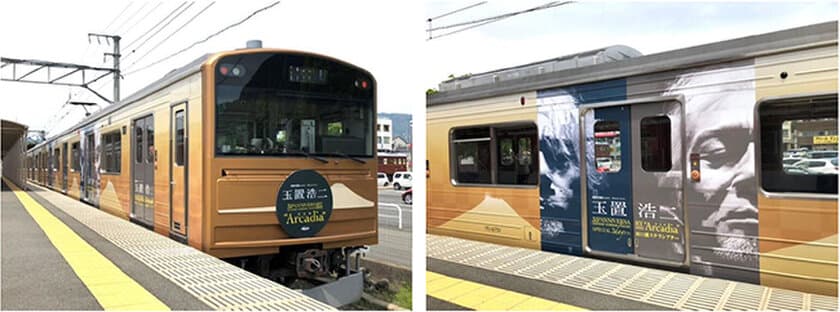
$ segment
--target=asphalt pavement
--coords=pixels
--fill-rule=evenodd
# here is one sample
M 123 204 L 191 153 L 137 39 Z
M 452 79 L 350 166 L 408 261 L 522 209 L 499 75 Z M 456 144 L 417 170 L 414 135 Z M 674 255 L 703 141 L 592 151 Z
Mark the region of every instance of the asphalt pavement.
M 367 257 L 389 264 L 407 268 L 411 268 L 411 250 L 412 242 L 411 237 L 412 225 L 411 221 L 412 217 L 412 206 L 404 203 L 401 198 L 404 191 L 396 191 L 389 187 L 379 189 L 379 240 L 378 244 L 370 247 Z M 402 213 L 401 221 L 399 215 L 400 210 Z M 400 228 L 400 220 L 402 223 L 402 228 Z

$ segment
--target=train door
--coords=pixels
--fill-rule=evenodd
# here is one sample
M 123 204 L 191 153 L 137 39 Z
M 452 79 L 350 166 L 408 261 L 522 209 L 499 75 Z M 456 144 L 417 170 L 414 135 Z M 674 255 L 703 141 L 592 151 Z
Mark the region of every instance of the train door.
M 590 251 L 603 252 L 614 254 L 633 254 L 633 237 L 632 174 L 630 134 L 630 106 L 613 106 L 611 107 L 599 107 L 584 111 L 586 138 L 586 165 L 587 177 L 586 198 L 587 246 Z
M 51 187 L 54 186 L 54 176 L 55 178 L 54 170 L 58 168 L 55 167 L 55 159 L 56 159 L 58 155 L 57 155 L 56 151 L 48 148 L 47 151 L 48 158 L 47 167 L 47 185 Z
M 188 153 L 187 138 L 186 103 L 181 103 L 171 106 L 170 127 L 170 160 L 170 233 L 180 237 L 185 238 L 187 234 L 187 165 L 188 164 L 187 157 Z
M 683 181 L 682 140 L 683 136 L 682 125 L 682 107 L 676 100 L 632 105 L 631 111 L 632 127 L 631 154 L 632 152 L 633 203 L 635 220 L 635 252 L 640 258 L 677 263 L 682 263 L 685 259 L 685 230 L 683 202 Z
M 95 138 L 95 133 L 92 130 L 85 135 L 84 148 L 83 152 L 84 156 L 83 158 L 82 179 L 84 181 L 83 194 L 82 199 L 91 204 L 96 205 L 97 174 L 95 166 L 96 149 Z
M 68 149 L 68 145 L 66 142 L 62 144 L 61 153 L 61 159 L 62 189 L 66 194 L 68 186 L 68 162 L 67 157 Z
M 150 227 L 154 227 L 154 168 L 155 164 L 154 133 L 154 127 L 153 114 L 145 117 L 137 119 L 133 121 L 133 132 L 132 149 L 133 153 L 132 170 L 132 210 L 131 219 Z
M 670 100 L 604 107 L 594 107 L 584 112 L 586 137 L 586 197 L 587 245 L 589 252 L 626 257 L 648 262 L 679 265 L 685 261 L 685 233 L 683 201 L 682 122 L 682 110 L 679 102 Z

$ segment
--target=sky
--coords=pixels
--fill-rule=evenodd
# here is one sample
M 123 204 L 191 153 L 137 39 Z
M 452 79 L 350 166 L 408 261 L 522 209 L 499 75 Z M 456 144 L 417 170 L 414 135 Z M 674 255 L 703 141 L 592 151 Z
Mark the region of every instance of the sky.
M 437 84 L 451 75 L 459 76 L 468 73 L 478 73 L 557 57 L 619 44 L 631 46 L 645 55 L 828 21 L 837 20 L 838 6 L 836 1 L 760 2 L 687 2 L 683 1 L 655 2 L 579 1 L 574 3 L 516 16 L 459 33 L 427 41 L 427 60 L 424 81 L 426 88 L 437 88 Z M 546 0 L 491 1 L 482 5 L 432 21 L 433 28 L 535 7 L 550 2 Z M 482 1 L 478 0 L 460 1 L 426 1 L 426 17 L 434 17 Z M 447 30 L 432 32 L 436 35 L 444 34 Z
M 262 39 L 264 47 L 304 50 L 332 56 L 368 69 L 379 83 L 378 102 L 380 112 L 414 113 L 414 119 L 424 118 L 425 100 L 424 91 L 453 75 L 482 72 L 556 57 L 617 44 L 624 44 L 649 54 L 837 19 L 838 5 L 835 1 L 761 2 L 649 2 L 583 1 L 517 16 L 449 36 L 428 40 L 426 19 L 475 3 L 480 0 L 446 1 L 430 0 L 398 1 L 376 0 L 341 1 L 313 0 L 281 0 L 280 4 L 209 40 L 154 66 L 146 66 L 242 19 L 254 11 L 270 4 L 275 0 L 241 1 L 196 1 L 181 15 L 146 42 L 145 33 L 158 31 L 153 26 L 184 2 L 180 1 L 5 1 L 0 23 L 0 57 L 35 59 L 108 67 L 112 62 L 101 54 L 112 50 L 107 44 L 88 43 L 87 32 L 117 34 L 122 37 L 123 61 L 122 99 L 171 71 L 206 53 L 242 48 L 249 39 Z M 49 134 L 56 134 L 84 118 L 83 108 L 64 104 L 71 94 L 74 101 L 98 101 L 101 108 L 107 105 L 85 89 L 0 81 L 0 96 L 4 101 L 0 117 L 29 125 L 30 129 L 47 130 Z M 545 0 L 489 0 L 486 4 L 433 21 L 435 27 L 531 8 L 549 2 Z M 108 78 L 91 85 L 106 97 L 111 98 L 112 81 Z M 177 33 L 172 33 L 209 5 L 207 9 Z M 2 77 L 10 77 L 8 66 L 0 70 Z
M 103 53 L 113 51 L 105 42 L 89 44 L 86 36 L 89 32 L 121 35 L 122 52 L 121 69 L 126 74 L 121 83 L 122 99 L 158 79 L 171 70 L 184 65 L 206 53 L 243 48 L 248 39 L 261 39 L 264 47 L 302 50 L 332 56 L 369 70 L 378 82 L 378 112 L 412 113 L 413 107 L 423 107 L 424 99 L 419 78 L 405 79 L 406 73 L 418 72 L 423 64 L 415 62 L 406 62 L 402 56 L 420 49 L 423 44 L 423 9 L 421 4 L 382 0 L 372 1 L 338 1 L 282 0 L 279 5 L 258 14 L 248 21 L 155 66 L 146 66 L 214 33 L 244 18 L 254 11 L 270 4 L 275 0 L 241 1 L 220 0 L 215 2 L 197 1 L 155 36 L 143 35 L 184 2 L 180 1 L 4 1 L 2 17 L 0 23 L 0 57 L 56 61 L 102 67 L 112 67 L 110 57 L 103 62 Z M 90 92 L 81 88 L 0 81 L 0 96 L 5 102 L 0 111 L 0 117 L 29 125 L 31 130 L 48 130 L 48 136 L 74 125 L 84 117 L 84 110 L 79 106 L 64 105 L 71 93 L 74 101 L 95 101 L 107 105 Z M 112 98 L 113 85 L 110 78 L 91 85 L 107 98 Z M 211 3 L 210 7 L 170 38 L 163 40 Z M 11 76 L 11 65 L 0 70 L 4 79 Z M 153 38 L 143 44 L 147 37 Z

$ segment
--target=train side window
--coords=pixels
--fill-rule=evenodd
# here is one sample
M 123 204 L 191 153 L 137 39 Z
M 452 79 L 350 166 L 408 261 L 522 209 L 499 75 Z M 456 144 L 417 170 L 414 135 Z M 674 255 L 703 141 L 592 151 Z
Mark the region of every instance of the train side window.
M 121 135 L 119 130 L 108 133 L 102 135 L 102 139 L 103 147 L 102 151 L 103 155 L 103 164 L 102 168 L 103 172 L 112 173 L 119 173 L 121 170 L 121 164 L 120 160 L 121 156 Z
M 451 148 L 452 176 L 454 181 L 458 183 L 471 184 L 518 185 L 537 185 L 539 176 L 538 162 L 532 160 L 537 153 L 537 135 L 536 124 L 525 124 L 487 125 L 478 127 L 454 129 L 451 134 Z
M 179 166 L 183 166 L 185 161 L 185 135 L 184 114 L 184 110 L 180 110 L 175 113 L 175 164 Z
M 619 124 L 617 121 L 599 121 L 594 124 L 595 154 L 596 171 L 600 173 L 616 173 L 620 171 L 622 167 L 621 160 L 621 144 Z
M 671 150 L 671 124 L 670 120 L 667 116 L 643 117 L 640 122 L 640 143 L 641 165 L 643 170 L 650 172 L 665 172 L 670 171 L 672 165 Z
M 72 152 L 72 169 L 75 171 L 80 171 L 80 161 L 79 152 L 80 142 L 77 142 L 73 143 L 71 148 Z
M 537 153 L 535 144 L 537 131 L 535 125 L 521 125 L 515 126 L 494 128 L 493 135 L 495 142 L 497 142 L 499 159 L 496 170 L 497 175 L 495 184 L 510 185 L 536 185 L 539 173 L 538 172 L 537 164 L 532 161 L 532 156 Z
M 760 151 L 761 162 L 760 171 L 762 188 L 769 192 L 783 192 L 829 194 L 837 194 L 838 186 L 838 130 L 837 126 L 838 108 L 837 93 L 820 95 L 795 97 L 770 100 L 759 103 Z
M 60 165 L 60 160 L 59 156 L 60 154 L 60 150 L 61 149 L 57 148 L 53 150 L 55 151 L 54 152 L 52 157 L 53 161 L 53 166 L 52 170 L 57 172 Z
M 451 138 L 452 140 L 454 169 L 455 173 L 453 176 L 458 183 L 486 184 L 491 184 L 490 135 L 490 129 L 487 127 L 479 128 L 466 128 L 454 130 Z

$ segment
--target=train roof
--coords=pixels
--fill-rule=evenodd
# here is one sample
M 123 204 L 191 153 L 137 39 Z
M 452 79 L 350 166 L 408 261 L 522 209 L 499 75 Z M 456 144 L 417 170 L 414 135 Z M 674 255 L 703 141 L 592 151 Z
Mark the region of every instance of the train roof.
M 615 45 L 602 48 L 573 54 L 530 63 L 486 72 L 477 74 L 469 74 L 444 81 L 439 84 L 439 91 L 447 91 L 510 80 L 557 71 L 594 65 L 608 62 L 612 62 L 629 58 L 642 56 L 642 53 L 635 49 L 624 45 Z
M 572 67 L 562 70 L 522 76 L 514 79 L 496 81 L 452 90 L 440 90 L 438 93 L 427 95 L 427 107 L 535 90 L 604 80 L 669 70 L 748 58 L 770 53 L 777 53 L 785 50 L 823 44 L 837 43 L 837 21 L 822 23 L 691 47 L 638 57 L 630 57 L 615 61 L 580 67 Z M 520 66 L 483 73 L 483 75 L 522 67 L 526 68 L 533 63 Z M 459 81 L 454 79 L 440 83 L 442 85 Z

